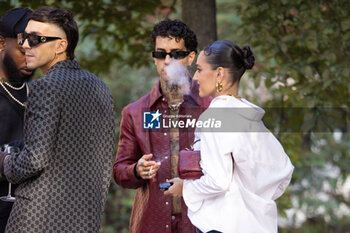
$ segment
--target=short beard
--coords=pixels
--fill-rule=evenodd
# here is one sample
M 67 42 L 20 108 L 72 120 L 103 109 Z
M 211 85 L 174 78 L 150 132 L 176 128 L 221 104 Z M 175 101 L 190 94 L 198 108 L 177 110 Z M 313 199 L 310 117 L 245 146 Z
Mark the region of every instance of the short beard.
M 30 81 L 34 73 L 34 72 L 30 75 L 23 75 L 17 67 L 16 64 L 11 56 L 6 51 L 5 53 L 3 61 L 3 62 L 7 76 L 8 81 L 13 85 L 20 85 L 26 82 Z

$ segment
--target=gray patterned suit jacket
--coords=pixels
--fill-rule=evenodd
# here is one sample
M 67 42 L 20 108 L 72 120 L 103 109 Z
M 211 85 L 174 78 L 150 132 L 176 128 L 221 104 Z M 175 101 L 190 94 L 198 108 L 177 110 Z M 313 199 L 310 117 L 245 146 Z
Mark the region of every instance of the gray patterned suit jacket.
M 46 75 L 33 83 L 27 102 L 27 107 L 25 113 L 24 136 L 25 145 L 23 150 L 18 154 L 7 156 L 4 162 L 4 174 L 10 182 L 20 184 L 16 191 L 16 200 L 9 219 L 6 232 L 13 233 L 34 233 L 47 232 L 57 233 L 62 232 L 77 233 L 99 232 L 101 216 L 109 187 L 112 168 L 114 160 L 114 123 L 113 102 L 108 87 L 99 79 L 89 72 L 82 70 L 76 61 L 67 60 L 55 64 Z

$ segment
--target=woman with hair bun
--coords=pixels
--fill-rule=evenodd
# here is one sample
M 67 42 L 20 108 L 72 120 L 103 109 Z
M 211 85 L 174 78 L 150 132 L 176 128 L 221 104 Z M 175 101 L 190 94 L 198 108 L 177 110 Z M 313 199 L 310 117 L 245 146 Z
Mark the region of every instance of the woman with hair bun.
M 195 180 L 184 180 L 176 178 L 169 181 L 174 183 L 165 194 L 176 196 L 183 196 L 185 202 L 188 207 L 188 215 L 192 223 L 197 229 L 197 233 L 208 232 L 239 233 L 276 233 L 278 228 L 277 219 L 278 215 L 275 200 L 283 194 L 291 179 L 294 168 L 281 145 L 271 132 L 266 129 L 261 119 L 265 113 L 263 109 L 238 96 L 239 81 L 246 70 L 253 67 L 255 59 L 249 45 L 241 48 L 231 41 L 220 40 L 211 44 L 200 53 L 197 62 L 197 70 L 193 79 L 199 83 L 199 95 L 203 97 L 212 96 L 213 99 L 208 109 L 202 114 L 201 118 L 209 112 L 214 112 L 224 109 L 224 118 L 230 122 L 222 122 L 240 126 L 227 132 L 223 130 L 197 128 L 195 134 L 195 141 L 201 140 L 194 145 L 196 150 L 200 150 L 201 154 L 200 164 L 204 175 L 200 178 Z

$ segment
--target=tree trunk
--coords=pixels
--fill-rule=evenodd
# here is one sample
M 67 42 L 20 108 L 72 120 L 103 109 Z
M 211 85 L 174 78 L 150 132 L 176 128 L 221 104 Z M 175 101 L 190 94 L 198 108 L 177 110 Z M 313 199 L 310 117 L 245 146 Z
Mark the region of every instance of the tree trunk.
M 216 13 L 216 7 L 215 0 L 182 0 L 182 19 L 196 34 L 198 42 L 198 49 L 199 51 L 209 44 L 217 39 Z

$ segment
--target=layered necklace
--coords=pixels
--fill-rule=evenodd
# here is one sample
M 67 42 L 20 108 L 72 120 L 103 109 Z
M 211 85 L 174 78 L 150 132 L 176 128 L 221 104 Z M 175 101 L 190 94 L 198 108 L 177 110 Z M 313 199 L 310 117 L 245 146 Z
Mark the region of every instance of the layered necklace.
M 29 88 L 27 83 L 26 82 L 20 87 L 15 87 L 11 85 L 7 82 L 2 79 L 1 78 L 0 84 L 2 87 L 11 98 L 16 102 L 23 107 L 26 107 L 26 102 L 22 102 L 20 101 L 11 94 L 11 92 L 5 87 L 7 86 L 12 89 L 16 91 L 22 90 L 25 86 L 26 88 L 26 92 L 27 98 L 29 93 Z

